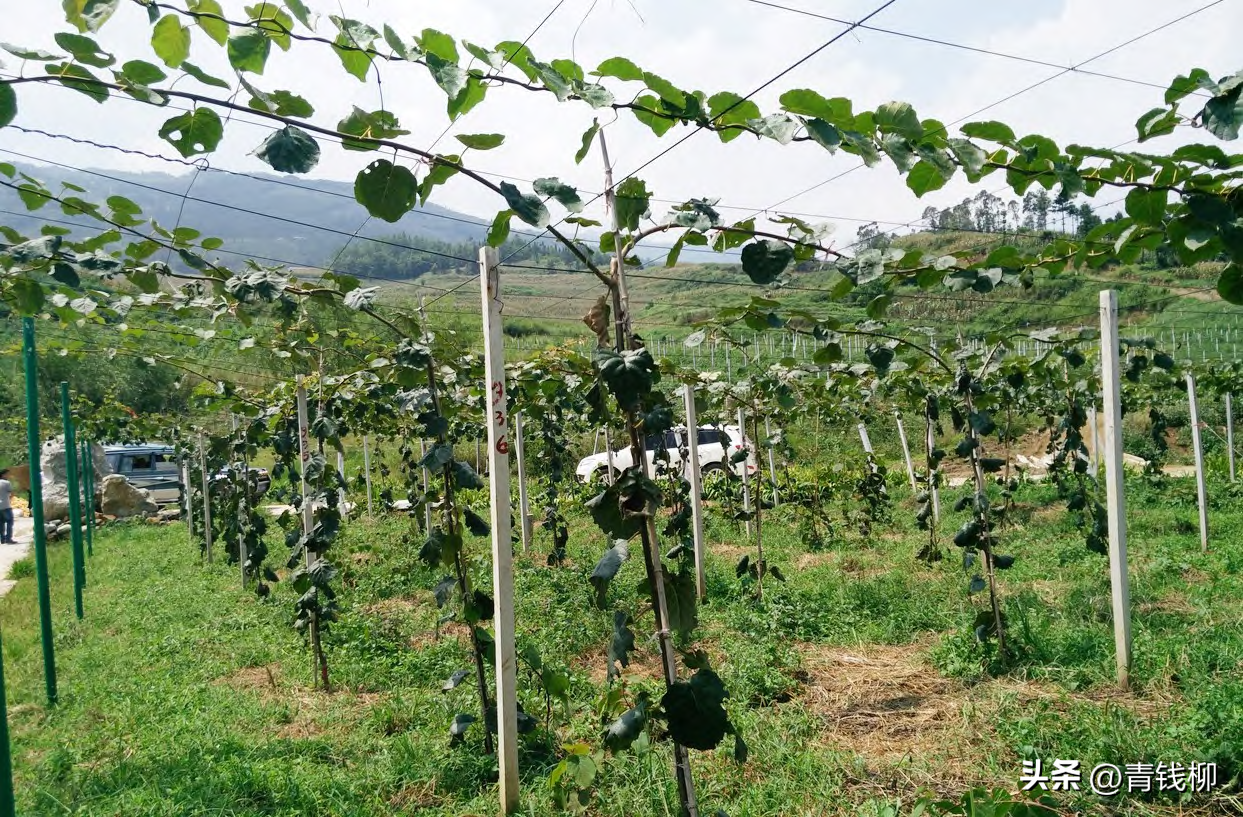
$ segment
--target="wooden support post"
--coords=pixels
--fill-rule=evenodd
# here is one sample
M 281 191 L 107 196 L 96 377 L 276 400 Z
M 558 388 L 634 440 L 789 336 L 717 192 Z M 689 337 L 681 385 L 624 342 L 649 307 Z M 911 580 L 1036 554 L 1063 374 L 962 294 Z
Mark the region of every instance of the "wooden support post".
M 338 507 L 343 517 L 346 515 L 347 492 L 345 486 L 346 480 L 344 456 L 342 452 L 338 450 L 336 458 L 337 470 L 339 478 L 338 499 Z
M 749 462 L 745 458 L 742 462 L 742 476 L 744 511 L 748 513 L 752 510 L 748 469 Z M 737 419 L 740 436 L 740 443 L 746 451 L 746 431 L 744 410 L 740 407 L 737 411 Z M 747 519 L 745 526 L 747 537 L 751 535 L 751 522 Z M 729 347 L 725 347 L 728 354 Z
M 1228 392 L 1225 396 L 1226 430 L 1227 434 L 1229 477 L 1232 483 L 1236 481 L 1235 449 L 1234 448 L 1234 429 L 1232 405 L 1232 394 Z
M 1200 536 L 1202 551 L 1207 551 L 1208 538 L 1207 497 L 1205 465 L 1203 455 L 1202 441 L 1194 374 L 1188 371 L 1186 375 L 1196 472 Z
M 530 513 L 529 500 L 526 479 L 526 469 L 524 431 L 524 418 L 521 412 L 514 414 L 515 451 L 516 455 L 519 486 L 519 513 L 522 547 L 524 552 L 528 551 L 533 537 L 533 521 Z
M 313 511 L 312 502 L 308 495 L 308 483 L 306 477 L 306 471 L 311 454 L 309 436 L 309 428 L 307 396 L 303 378 L 299 376 L 296 393 L 296 404 L 300 466 L 301 513 L 304 536 L 308 536 L 313 528 Z M 314 560 L 312 552 L 308 549 L 305 553 L 305 563 L 308 569 Z
M 913 492 L 917 491 L 917 485 L 907 437 L 905 433 L 903 422 L 899 413 L 895 411 L 895 419 L 903 452 L 910 485 Z
M 765 433 L 769 438 L 767 448 L 767 456 L 770 472 L 770 477 L 772 485 L 772 493 L 774 508 L 779 506 L 779 499 L 775 466 L 775 458 L 773 448 L 771 444 L 771 428 L 769 419 L 765 417 Z
M 431 505 L 424 501 L 424 513 L 426 530 L 430 533 L 432 528 L 433 515 Z M 430 489 L 430 476 L 429 471 L 426 467 L 422 467 L 422 486 L 425 499 Z M 426 457 L 426 441 L 420 438 L 420 461 L 425 461 Z
M 1113 289 L 1100 292 L 1102 375 L 1105 421 L 1105 463 L 1111 589 L 1116 655 L 1117 679 L 1119 686 L 1128 688 L 1131 657 L 1130 609 L 1127 558 L 1126 502 L 1125 495 L 1119 350 L 1117 319 L 1117 293 Z
M 512 814 L 519 808 L 516 673 L 511 525 L 511 505 L 507 408 L 501 309 L 499 263 L 495 248 L 486 247 L 480 250 L 480 277 L 483 306 L 482 314 L 488 399 L 489 478 L 491 493 L 491 521 L 493 568 L 496 696 L 500 801 L 502 814 Z
M 370 455 L 369 446 L 369 437 L 364 434 L 363 439 L 364 468 L 367 502 L 367 511 L 369 520 L 373 521 L 373 506 Z
M 1097 477 L 1100 460 L 1099 449 L 1100 451 L 1100 441 L 1098 435 L 1098 426 L 1097 411 L 1095 405 L 1088 408 L 1087 415 L 1088 421 L 1090 428 L 1090 437 L 1092 449 L 1088 467 L 1088 474 L 1094 479 Z
M 246 506 L 247 488 L 242 487 L 242 498 L 239 503 L 238 547 L 239 551 L 239 570 L 242 590 L 246 589 L 246 568 L 247 552 L 244 528 L 240 520 L 245 518 L 245 514 L 248 509 Z M 248 485 L 250 477 L 249 470 L 244 459 L 242 474 L 244 485 Z M 235 435 L 239 426 L 236 414 L 231 414 L 231 429 Z
M 694 387 L 688 383 L 684 388 L 684 397 L 686 416 L 688 454 L 690 458 L 690 473 L 692 513 L 697 595 L 701 601 L 706 597 L 705 556 L 702 481 L 701 467 L 699 455 L 697 414 L 694 397 Z M 726 457 L 728 461 L 728 453 L 723 444 L 722 449 L 726 451 Z
M 203 500 L 203 508 L 205 543 L 205 551 L 206 561 L 210 564 L 213 558 L 212 550 L 213 538 L 211 515 L 210 486 L 206 463 L 204 436 L 200 430 L 198 437 L 201 480 L 201 489 Z
M 613 452 L 613 447 L 611 441 L 611 431 L 606 427 L 604 431 L 606 450 L 606 457 L 608 473 L 606 481 L 609 486 L 613 485 L 615 480 L 615 470 Z

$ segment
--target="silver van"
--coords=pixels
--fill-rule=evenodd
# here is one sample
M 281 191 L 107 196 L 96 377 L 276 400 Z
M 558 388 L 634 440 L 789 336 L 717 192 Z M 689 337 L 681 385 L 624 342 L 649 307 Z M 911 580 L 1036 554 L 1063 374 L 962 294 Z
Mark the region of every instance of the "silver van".
M 179 501 L 181 484 L 175 447 L 159 444 L 105 446 L 105 457 L 112 471 L 125 477 L 135 487 L 150 490 L 151 498 L 158 504 L 171 504 Z

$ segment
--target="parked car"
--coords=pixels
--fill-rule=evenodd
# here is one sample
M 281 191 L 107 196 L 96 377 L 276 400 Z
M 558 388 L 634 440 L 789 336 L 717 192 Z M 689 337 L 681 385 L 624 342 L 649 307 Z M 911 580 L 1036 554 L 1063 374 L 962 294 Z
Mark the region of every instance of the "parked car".
M 271 479 L 267 470 L 261 467 L 251 466 L 249 471 L 253 488 L 257 496 L 263 495 L 269 488 L 271 483 Z M 229 468 L 223 468 L 212 477 L 213 483 L 217 481 L 226 480 L 229 478 Z M 240 471 L 243 466 L 238 462 L 234 467 Z
M 170 445 L 154 444 L 118 445 L 105 447 L 105 457 L 113 472 L 120 474 L 136 487 L 147 489 L 156 503 L 163 505 L 179 502 L 181 487 L 181 475 L 178 471 L 176 449 Z M 250 470 L 258 496 L 264 494 L 270 486 L 270 477 L 266 469 L 251 466 Z M 212 477 L 213 481 L 227 478 L 226 468 Z
M 726 475 L 732 472 L 736 477 L 757 473 L 755 447 L 738 426 L 701 426 L 696 430 L 701 476 Z M 651 435 L 646 440 L 646 456 L 650 467 L 656 471 L 656 452 L 663 448 L 668 457 L 668 468 L 681 469 L 686 478 L 690 476 L 689 461 L 683 464 L 680 451 L 686 440 L 686 426 L 679 426 L 660 435 Z M 582 482 L 605 479 L 608 475 L 609 457 L 606 451 L 583 458 L 577 465 L 576 474 Z M 615 477 L 633 464 L 630 447 L 624 446 L 612 452 L 612 463 Z M 747 451 L 746 459 L 731 464 L 732 458 L 745 447 Z
M 106 459 L 112 471 L 123 476 L 136 487 L 149 490 L 152 498 L 157 504 L 171 504 L 180 501 L 181 477 L 178 471 L 176 451 L 172 446 L 156 444 L 106 446 L 104 450 Z

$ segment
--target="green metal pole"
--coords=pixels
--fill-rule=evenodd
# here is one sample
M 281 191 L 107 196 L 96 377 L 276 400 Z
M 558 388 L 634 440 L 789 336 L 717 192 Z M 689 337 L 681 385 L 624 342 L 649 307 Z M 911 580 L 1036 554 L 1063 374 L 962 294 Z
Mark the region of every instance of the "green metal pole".
M 49 705 L 55 705 L 58 699 L 46 547 L 46 533 L 42 499 L 41 454 L 38 400 L 38 381 L 34 323 L 32 318 L 23 318 L 23 349 L 26 389 L 28 456 L 30 467 L 30 494 L 39 606 L 40 612 L 40 626 L 46 690 Z
M 64 446 L 68 486 L 72 557 L 73 562 L 75 613 L 79 619 L 83 619 L 83 591 L 85 572 L 84 567 L 81 525 L 81 514 L 76 441 L 71 411 L 68 382 L 61 381 L 60 388 L 62 419 L 64 434 Z
M 93 556 L 93 532 L 95 517 L 95 473 L 92 448 L 90 442 L 83 440 L 82 445 L 82 457 L 84 481 L 87 556 Z
M 16 817 L 15 802 L 12 772 L 11 752 L 7 713 L 7 701 L 4 682 L 2 652 L 2 645 L 0 645 L 0 817 Z

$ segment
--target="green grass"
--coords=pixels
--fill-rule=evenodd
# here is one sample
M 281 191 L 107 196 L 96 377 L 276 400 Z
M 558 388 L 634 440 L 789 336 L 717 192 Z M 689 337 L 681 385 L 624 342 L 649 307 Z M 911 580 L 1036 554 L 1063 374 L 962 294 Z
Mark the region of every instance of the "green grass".
M 750 762 L 740 767 L 730 757 L 732 742 L 692 757 L 705 815 L 882 814 L 889 804 L 907 810 L 923 789 L 951 796 L 974 784 L 1014 786 L 1024 756 L 1078 758 L 1087 763 L 1216 759 L 1223 781 L 1243 771 L 1243 516 L 1223 482 L 1214 481 L 1213 550 L 1199 553 L 1188 480 L 1172 481 L 1162 490 L 1131 484 L 1131 565 L 1135 650 L 1134 693 L 1115 694 L 1106 560 L 1085 551 L 1048 485 L 1022 487 L 1023 523 L 1003 534 L 1003 550 L 1020 558 L 1001 580 L 1016 662 L 999 678 L 983 674 L 991 655 L 965 632 L 982 597 L 969 597 L 956 550 L 931 568 L 912 559 L 922 537 L 910 522 L 910 500 L 892 477 L 895 522 L 864 540 L 843 523 L 827 549 L 808 553 L 800 543 L 786 507 L 767 514 L 766 554 L 790 579 L 767 584 L 764 604 L 755 603 L 734 579 L 733 563 L 750 548 L 740 530 L 710 514 L 709 603 L 701 609 L 701 642 L 731 692 L 729 711 L 750 745 Z M 333 558 L 341 567 L 342 621 L 326 636 L 335 692 L 312 691 L 308 650 L 290 626 L 293 591 L 282 584 L 268 603 L 238 589 L 235 568 L 200 565 L 180 526 L 116 525 L 100 529 L 89 566 L 85 621 L 72 618 L 68 548 L 50 547 L 61 704 L 44 708 L 34 582 L 24 578 L 0 605 L 20 813 L 46 815 L 457 815 L 495 813 L 494 767 L 475 727 L 463 748 L 450 749 L 446 727 L 455 713 L 474 709 L 470 683 L 442 693 L 441 682 L 469 659 L 455 624 L 436 635 L 437 610 L 428 590 L 440 576 L 418 562 L 404 518 L 349 522 Z M 543 566 L 544 533 L 516 567 L 518 645 L 571 677 L 569 705 L 552 705 L 551 735 L 542 727 L 522 740 L 523 810 L 530 815 L 555 814 L 546 779 L 566 742 L 598 742 L 608 613 L 593 609 L 587 577 L 604 543 L 585 519 L 575 516 L 568 567 Z M 659 739 L 643 752 L 608 759 L 590 813 L 604 815 L 676 814 L 669 744 Z M 625 675 L 626 696 L 661 690 L 648 617 L 635 627 L 640 647 Z M 634 609 L 642 561 L 632 557 L 610 591 L 610 601 Z M 1180 806 L 1169 799 L 1128 803 L 1119 814 L 1172 816 Z M 520 701 L 543 722 L 549 710 L 520 665 Z M 470 541 L 477 581 L 486 582 L 486 540 Z M 1065 801 L 1066 808 L 1114 813 L 1081 797 Z M 1198 801 L 1190 807 L 1221 814 L 1227 801 Z M 945 532 L 963 520 L 947 510 Z

